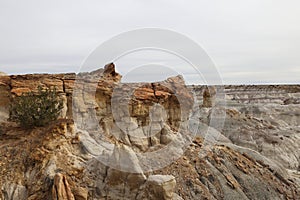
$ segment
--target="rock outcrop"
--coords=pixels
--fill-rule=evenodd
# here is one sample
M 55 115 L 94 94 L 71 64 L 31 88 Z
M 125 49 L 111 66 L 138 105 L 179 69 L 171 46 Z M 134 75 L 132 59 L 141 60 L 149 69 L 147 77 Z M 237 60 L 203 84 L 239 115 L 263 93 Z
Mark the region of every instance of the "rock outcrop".
M 252 91 L 253 87 L 227 86 L 225 90 L 229 104 L 227 108 L 218 103 L 218 86 L 211 93 L 204 95 L 206 103 L 202 102 L 204 87 L 186 87 L 181 76 L 173 77 L 159 83 L 120 83 L 121 77 L 115 70 L 112 63 L 96 71 L 81 74 L 31 75 L 0 76 L 0 117 L 2 129 L 0 137 L 0 200 L 10 200 L 70 199 L 81 200 L 104 199 L 236 199 L 299 199 L 299 157 L 299 132 L 297 128 L 299 117 L 290 122 L 290 117 L 284 118 L 283 112 L 290 109 L 299 109 L 298 104 L 287 104 L 283 98 L 268 100 L 273 103 L 270 107 L 276 112 L 270 114 L 263 110 L 259 113 L 253 110 L 253 116 L 248 111 L 249 107 L 243 104 L 249 96 L 245 97 L 241 90 Z M 16 96 L 28 91 L 35 91 L 38 85 L 45 87 L 55 87 L 64 101 L 64 108 L 60 119 L 46 127 L 29 130 L 23 130 L 12 122 L 6 121 L 9 117 L 8 105 Z M 216 127 L 209 127 L 213 110 L 227 113 L 223 130 Z M 300 91 L 298 86 L 285 86 L 279 87 L 263 86 L 275 90 L 283 90 L 295 99 Z M 253 97 L 250 101 L 260 108 L 260 103 L 268 101 Z M 208 149 L 203 156 L 203 151 L 209 137 L 216 143 L 209 144 Z M 278 149 L 273 151 L 271 147 Z
M 61 121 L 48 127 L 25 132 L 13 127 L 9 128 L 5 135 L 5 139 L 1 139 L 1 153 L 5 153 L 5 157 L 1 159 L 1 170 L 0 174 L 2 178 L 0 182 L 2 199 L 54 199 L 73 199 L 171 199 L 179 196 L 184 199 L 297 199 L 299 192 L 295 183 L 263 161 L 256 160 L 248 154 L 239 152 L 224 145 L 215 145 L 204 158 L 198 157 L 203 143 L 202 138 L 196 138 L 181 158 L 162 169 L 147 173 L 130 173 L 107 167 L 96 158 L 87 153 L 82 152 L 82 146 L 71 121 Z
M 54 177 L 52 189 L 52 199 L 55 200 L 75 200 L 74 196 L 72 192 L 66 177 L 63 175 L 59 173 L 54 176 Z
M 9 117 L 9 107 L 11 95 L 11 90 L 10 85 L 11 81 L 10 77 L 4 74 L 0 76 L 0 121 L 6 121 Z
M 215 106 L 216 95 L 216 91 L 215 87 L 210 86 L 210 87 L 205 88 L 205 90 L 203 92 L 203 102 L 202 106 L 205 107 L 209 107 L 207 108 Z
M 272 160 L 290 170 L 297 170 L 300 163 L 300 147 L 299 129 L 300 119 L 299 115 L 300 111 L 300 104 L 296 104 L 300 97 L 300 85 L 254 85 L 252 86 L 225 86 L 224 90 L 217 88 L 220 92 L 225 92 L 226 96 L 226 110 L 219 106 L 214 106 L 215 110 L 223 110 L 226 114 L 225 123 L 219 130 L 221 136 L 224 136 L 236 145 L 252 149 L 267 157 Z M 202 110 L 200 122 L 201 121 L 209 125 L 210 110 Z M 205 89 L 205 87 L 196 86 L 192 89 L 197 91 L 198 101 L 204 101 L 201 94 Z M 217 98 L 216 102 L 221 102 Z

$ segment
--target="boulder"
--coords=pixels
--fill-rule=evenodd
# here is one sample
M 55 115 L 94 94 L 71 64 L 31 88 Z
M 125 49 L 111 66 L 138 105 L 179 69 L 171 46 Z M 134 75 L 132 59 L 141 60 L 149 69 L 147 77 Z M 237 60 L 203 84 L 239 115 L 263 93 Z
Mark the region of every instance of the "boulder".
M 161 200 L 173 200 L 176 183 L 175 177 L 168 175 L 150 175 L 147 180 L 143 189 L 143 192 L 138 195 L 137 199 L 142 199 Z

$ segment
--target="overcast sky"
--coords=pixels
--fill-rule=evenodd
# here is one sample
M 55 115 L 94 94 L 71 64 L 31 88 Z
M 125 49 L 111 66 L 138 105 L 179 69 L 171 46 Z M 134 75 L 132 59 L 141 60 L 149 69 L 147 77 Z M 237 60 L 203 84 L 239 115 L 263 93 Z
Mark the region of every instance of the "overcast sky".
M 55 73 L 62 72 L 76 72 L 86 57 L 101 43 L 120 33 L 134 29 L 146 27 L 166 28 L 184 34 L 202 46 L 217 66 L 224 83 L 229 84 L 243 83 L 247 84 L 270 83 L 300 83 L 300 0 L 211 0 L 207 1 L 201 0 L 190 1 L 184 0 L 156 0 L 151 1 L 147 0 L 98 0 L 92 1 L 80 0 L 53 0 L 49 1 L 33 0 L 20 1 L 14 0 L 0 0 L 0 71 L 12 74 L 39 72 Z M 128 70 L 130 66 L 130 59 L 124 59 L 117 64 L 117 70 L 121 72 Z M 131 59 L 145 60 L 145 64 L 152 62 L 151 57 L 145 54 L 132 56 Z M 171 70 L 162 70 L 163 73 L 172 74 Z M 173 62 L 167 62 L 168 55 L 164 58 L 168 66 Z M 188 67 L 178 61 L 177 65 L 182 64 L 181 68 Z M 197 79 L 190 79 L 197 84 Z

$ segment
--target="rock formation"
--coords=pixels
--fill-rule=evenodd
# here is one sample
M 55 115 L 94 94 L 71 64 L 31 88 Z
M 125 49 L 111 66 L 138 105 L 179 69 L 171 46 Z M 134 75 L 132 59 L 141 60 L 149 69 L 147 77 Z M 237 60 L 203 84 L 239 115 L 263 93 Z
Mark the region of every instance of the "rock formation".
M 121 77 L 115 70 L 112 63 L 96 71 L 78 74 L 60 74 L 54 75 L 44 74 L 0 76 L 0 118 L 2 130 L 0 134 L 0 200 L 11 200 L 70 199 L 81 200 L 104 199 L 237 199 L 300 199 L 299 162 L 299 115 L 294 119 L 288 111 L 294 110 L 295 114 L 299 113 L 299 105 L 284 103 L 286 97 L 271 93 L 263 94 L 266 89 L 272 91 L 283 91 L 293 98 L 299 98 L 299 86 L 226 86 L 225 90 L 228 106 L 220 105 L 217 97 L 214 92 L 202 96 L 205 87 L 186 87 L 181 76 L 173 77 L 159 83 L 120 83 Z M 45 87 L 55 87 L 64 101 L 64 108 L 60 119 L 46 127 L 24 130 L 8 120 L 9 116 L 8 104 L 11 100 L 26 91 L 35 91 L 38 85 Z M 209 127 L 212 109 L 226 112 L 225 124 L 222 130 L 217 127 Z M 215 143 L 209 144 L 208 150 L 201 156 L 208 137 L 215 138 Z M 215 87 L 216 94 L 221 89 Z M 190 133 L 195 127 L 195 134 Z M 250 100 L 250 104 L 243 103 Z
M 55 200 L 75 200 L 74 196 L 69 185 L 67 180 L 65 176 L 59 173 L 57 173 L 54 177 L 52 189 L 52 199 Z
M 210 86 L 210 87 L 205 88 L 205 90 L 203 92 L 203 107 L 209 107 L 207 108 L 215 106 L 216 92 L 216 91 L 215 87 Z

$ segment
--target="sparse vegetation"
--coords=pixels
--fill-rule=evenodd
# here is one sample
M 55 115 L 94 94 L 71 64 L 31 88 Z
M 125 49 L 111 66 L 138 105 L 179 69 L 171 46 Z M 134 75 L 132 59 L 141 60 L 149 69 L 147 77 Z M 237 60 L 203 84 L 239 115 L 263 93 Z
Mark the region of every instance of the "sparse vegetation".
M 63 104 L 56 91 L 56 88 L 48 89 L 43 90 L 39 85 L 37 93 L 31 92 L 24 93 L 20 96 L 15 98 L 11 105 L 10 110 L 11 116 L 11 120 L 15 121 L 25 128 L 28 128 L 44 126 L 57 119 L 63 107 Z

